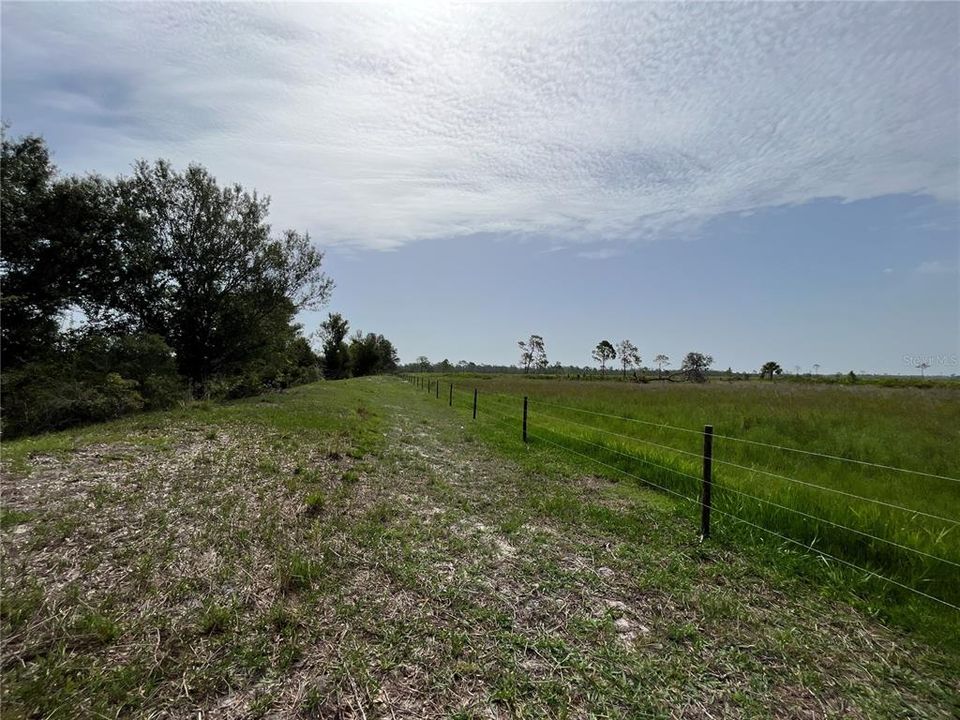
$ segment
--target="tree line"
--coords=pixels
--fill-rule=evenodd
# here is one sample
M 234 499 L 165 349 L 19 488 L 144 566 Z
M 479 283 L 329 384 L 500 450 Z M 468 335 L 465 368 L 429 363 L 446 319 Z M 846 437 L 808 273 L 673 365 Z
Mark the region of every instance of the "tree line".
M 418 357 L 417 361 L 403 368 L 409 370 L 448 372 L 455 370 L 508 372 L 519 370 L 526 374 L 535 371 L 573 372 L 579 374 L 584 371 L 589 372 L 590 368 L 565 367 L 558 363 L 551 366 L 548 359 L 543 336 L 533 333 L 528 339 L 517 342 L 520 352 L 520 361 L 518 367 L 496 366 L 481 366 L 463 361 L 454 366 L 447 359 L 433 366 L 425 356 Z M 623 380 L 631 373 L 634 380 L 642 381 L 646 379 L 642 375 L 638 376 L 637 370 L 645 370 L 639 350 L 631 340 L 625 338 L 615 344 L 604 338 L 591 350 L 591 358 L 598 364 L 601 377 L 605 376 L 609 365 L 617 361 Z M 701 352 L 691 351 L 684 356 L 678 371 L 664 373 L 664 368 L 669 367 L 670 359 L 666 354 L 656 354 L 653 360 L 659 380 L 684 380 L 694 382 L 706 382 L 714 360 L 712 356 Z M 760 379 L 770 378 L 784 374 L 782 367 L 776 361 L 767 361 L 759 370 Z M 734 376 L 733 370 L 727 369 L 726 376 Z M 741 373 L 746 380 L 748 373 Z
M 391 372 L 397 369 L 399 362 L 397 352 L 393 344 L 381 334 L 370 333 L 364 334 L 359 330 L 346 342 L 349 331 L 349 323 L 338 313 L 330 313 L 325 321 L 321 324 L 317 334 L 322 342 L 322 352 L 325 376 L 329 379 L 340 379 Z
M 604 338 L 591 350 L 591 356 L 600 366 L 601 376 L 605 376 L 608 364 L 617 360 L 622 376 L 625 380 L 630 372 L 635 380 L 645 379 L 637 374 L 637 370 L 643 370 L 640 352 L 636 345 L 629 339 L 624 339 L 615 344 Z M 705 382 L 708 370 L 713 361 L 712 356 L 697 352 L 689 352 L 683 359 L 679 373 L 668 373 L 668 379 L 683 379 L 695 382 Z M 531 368 L 542 369 L 548 366 L 543 338 L 538 335 L 531 335 L 530 340 L 518 342 L 521 349 L 521 365 L 527 373 Z M 658 379 L 664 379 L 663 368 L 669 364 L 670 358 L 664 354 L 657 354 L 654 359 L 658 372 Z
M 65 176 L 55 167 L 45 140 L 35 135 L 12 139 L 4 127 L 0 171 L 0 280 L 3 430 L 7 435 L 35 432 L 171 405 L 188 398 L 233 398 L 319 379 L 327 353 L 317 354 L 295 318 L 299 311 L 320 309 L 328 301 L 335 284 L 323 270 L 323 255 L 306 234 L 292 230 L 274 231 L 268 221 L 270 199 L 236 185 L 221 186 L 204 167 L 194 164 L 179 172 L 164 160 L 135 162 L 130 176 Z M 348 341 L 346 362 L 334 357 L 337 377 L 384 369 L 382 336 L 357 335 Z
M 400 366 L 401 370 L 407 372 L 444 372 L 516 373 L 546 372 L 576 376 L 589 376 L 596 373 L 605 378 L 609 366 L 615 369 L 618 365 L 622 377 L 627 380 L 628 374 L 636 381 L 646 382 L 645 368 L 639 350 L 630 340 L 625 339 L 615 344 L 607 340 L 602 340 L 591 350 L 591 356 L 600 367 L 549 364 L 543 336 L 534 333 L 526 339 L 517 342 L 520 353 L 519 365 L 479 364 L 463 360 L 454 364 L 447 359 L 434 363 L 425 356 L 418 356 L 414 362 Z M 689 352 L 683 359 L 678 371 L 669 371 L 670 357 L 662 353 L 655 356 L 653 362 L 657 369 L 657 376 L 659 380 L 706 382 L 713 360 L 712 356 L 698 352 Z

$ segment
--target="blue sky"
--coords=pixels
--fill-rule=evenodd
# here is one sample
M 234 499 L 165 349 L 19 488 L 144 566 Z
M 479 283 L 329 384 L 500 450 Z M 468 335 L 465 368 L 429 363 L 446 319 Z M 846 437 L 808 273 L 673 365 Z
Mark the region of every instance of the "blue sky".
M 914 372 L 915 358 L 926 358 L 942 373 L 960 372 L 960 293 L 958 289 L 960 195 L 960 3 L 885 4 L 404 6 L 2 3 L 2 116 L 17 133 L 42 132 L 65 172 L 123 173 L 140 157 L 204 163 L 224 182 L 238 182 L 273 196 L 273 225 L 307 230 L 323 249 L 337 285 L 329 309 L 345 313 L 353 327 L 382 332 L 395 341 L 403 357 L 515 363 L 516 339 L 542 333 L 551 360 L 585 365 L 597 340 L 631 338 L 647 362 L 657 353 L 709 352 L 720 368 L 753 369 L 772 358 L 791 370 Z M 302 317 L 311 330 L 319 315 Z

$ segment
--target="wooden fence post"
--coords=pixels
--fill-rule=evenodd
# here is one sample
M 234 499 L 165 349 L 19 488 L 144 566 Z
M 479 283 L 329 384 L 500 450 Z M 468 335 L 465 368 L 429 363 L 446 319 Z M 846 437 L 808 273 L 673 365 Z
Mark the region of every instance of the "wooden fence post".
M 439 380 L 437 380 L 435 384 L 435 393 L 436 399 L 439 399 Z
M 706 540 L 710 535 L 710 518 L 712 502 L 712 449 L 713 425 L 704 425 L 703 462 L 703 479 L 701 503 L 702 510 L 701 519 L 701 540 Z
M 452 406 L 453 394 L 453 385 L 454 384 L 450 383 L 449 390 L 449 401 L 447 405 Z
M 477 408 L 478 392 L 475 387 L 473 397 L 473 420 L 476 420 L 477 414 Z

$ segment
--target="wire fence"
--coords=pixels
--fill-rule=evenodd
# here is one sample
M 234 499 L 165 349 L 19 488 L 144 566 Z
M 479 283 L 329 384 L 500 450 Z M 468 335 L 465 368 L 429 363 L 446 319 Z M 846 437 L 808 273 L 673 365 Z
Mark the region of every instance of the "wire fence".
M 700 512 L 700 539 L 710 538 L 716 514 L 721 521 L 747 527 L 891 586 L 960 612 L 959 519 L 771 470 L 756 463 L 735 462 L 714 453 L 714 440 L 808 460 L 845 463 L 870 472 L 880 471 L 960 484 L 960 478 L 717 433 L 711 425 L 696 429 L 551 402 L 531 397 L 466 389 L 422 375 L 403 375 L 403 379 L 437 399 L 470 412 L 473 420 L 491 420 L 498 430 L 523 442 L 557 450 L 691 504 Z M 695 451 L 637 434 L 645 430 L 701 440 L 702 446 Z M 622 432 L 599 425 L 610 421 L 637 428 L 637 433 Z M 769 480 L 774 486 L 758 484 L 757 479 Z

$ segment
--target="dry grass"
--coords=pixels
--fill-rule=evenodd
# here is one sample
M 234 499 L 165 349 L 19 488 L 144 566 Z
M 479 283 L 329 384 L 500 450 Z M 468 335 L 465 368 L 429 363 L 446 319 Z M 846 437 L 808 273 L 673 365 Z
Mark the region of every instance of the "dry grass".
M 171 417 L 152 428 L 92 432 L 63 452 L 39 452 L 5 468 L 2 485 L 5 526 L 3 533 L 3 717 L 316 717 L 368 718 L 475 717 L 953 717 L 958 709 L 957 660 L 907 638 L 730 548 L 697 545 L 674 506 L 641 490 L 506 460 L 483 442 L 485 430 L 468 427 L 444 408 L 386 379 L 312 386 L 280 397 L 267 420 L 256 403 Z M 332 421 L 298 431 L 283 414 L 305 408 Z

